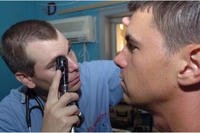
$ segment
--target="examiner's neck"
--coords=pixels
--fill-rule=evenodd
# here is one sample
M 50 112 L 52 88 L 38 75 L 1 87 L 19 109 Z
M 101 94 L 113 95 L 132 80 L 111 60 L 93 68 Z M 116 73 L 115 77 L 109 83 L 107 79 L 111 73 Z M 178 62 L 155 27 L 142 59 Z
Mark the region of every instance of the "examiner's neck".
M 37 96 L 39 96 L 45 103 L 47 101 L 48 91 L 42 89 L 36 88 L 34 89 L 36 90 L 34 90 Z

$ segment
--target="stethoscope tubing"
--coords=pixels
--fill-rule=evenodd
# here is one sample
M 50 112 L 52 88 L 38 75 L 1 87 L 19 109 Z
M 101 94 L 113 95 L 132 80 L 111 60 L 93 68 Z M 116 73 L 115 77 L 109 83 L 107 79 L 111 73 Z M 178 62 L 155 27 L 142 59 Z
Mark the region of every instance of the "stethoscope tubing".
M 44 106 L 38 96 L 34 95 L 36 96 L 33 96 L 35 101 L 36 101 L 38 105 L 36 105 L 30 108 L 29 105 L 30 96 L 34 94 L 31 94 L 31 92 L 28 88 L 25 98 L 26 113 L 26 122 L 29 132 L 32 132 L 31 125 L 31 111 L 35 109 L 39 109 L 41 112 L 43 117 Z

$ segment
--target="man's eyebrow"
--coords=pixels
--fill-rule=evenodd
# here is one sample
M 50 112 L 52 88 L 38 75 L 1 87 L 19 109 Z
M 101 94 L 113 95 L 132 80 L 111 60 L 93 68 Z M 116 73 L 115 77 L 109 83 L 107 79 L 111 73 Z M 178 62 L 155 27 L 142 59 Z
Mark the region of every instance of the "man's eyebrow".
M 140 44 L 139 43 L 134 37 L 127 33 L 125 37 L 126 40 L 129 45 L 131 45 L 129 43 L 136 45 Z
M 70 40 L 68 41 L 68 45 L 70 48 L 72 44 Z
M 56 60 L 57 57 L 53 57 L 55 58 L 52 58 L 48 64 L 47 63 L 46 68 L 48 68 L 57 61 Z

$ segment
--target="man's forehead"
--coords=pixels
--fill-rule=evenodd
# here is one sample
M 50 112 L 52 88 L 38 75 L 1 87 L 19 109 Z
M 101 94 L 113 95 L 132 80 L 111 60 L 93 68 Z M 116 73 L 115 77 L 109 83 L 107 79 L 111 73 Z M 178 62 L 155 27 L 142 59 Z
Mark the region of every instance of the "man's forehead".
M 31 59 L 37 63 L 39 63 L 38 62 L 43 64 L 45 63 L 47 64 L 53 60 L 51 59 L 58 57 L 56 56 L 64 55 L 68 52 L 66 52 L 69 48 L 70 43 L 57 29 L 57 33 L 58 37 L 55 41 L 55 39 L 49 40 L 35 40 L 28 43 L 25 49 L 26 51 L 27 56 Z
M 145 9 L 141 10 L 140 9 L 135 11 L 130 18 L 130 23 L 128 24 L 131 24 L 127 26 L 131 27 L 130 26 L 133 28 L 134 28 L 133 26 L 135 25 L 132 25 L 136 23 L 134 22 L 136 22 L 142 25 L 143 24 L 145 24 L 152 28 L 155 28 L 156 25 L 154 20 L 153 17 L 154 19 L 153 15 L 152 8 L 143 8 Z
M 47 58 L 53 54 L 52 52 L 55 47 L 51 47 L 50 42 L 52 41 L 44 41 L 38 40 L 40 41 L 33 41 L 29 43 L 28 44 L 25 48 L 26 53 L 28 57 L 36 61 L 36 60 L 40 59 Z

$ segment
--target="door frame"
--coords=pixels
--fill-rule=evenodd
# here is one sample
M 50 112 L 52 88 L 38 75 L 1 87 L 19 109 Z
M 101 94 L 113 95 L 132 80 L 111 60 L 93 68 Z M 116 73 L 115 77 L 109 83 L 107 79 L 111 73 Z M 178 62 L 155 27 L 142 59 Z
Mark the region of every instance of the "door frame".
M 105 8 L 100 10 L 98 24 L 99 22 L 99 37 L 100 55 L 100 59 L 112 59 L 114 55 L 113 50 L 113 40 L 111 36 L 111 31 L 112 33 L 115 31 L 111 30 L 114 24 L 111 24 L 110 20 L 113 18 L 118 18 L 126 16 L 130 16 L 131 13 L 128 11 L 127 7 L 127 3 L 123 4 L 121 4 L 117 6 L 114 6 L 110 8 Z

